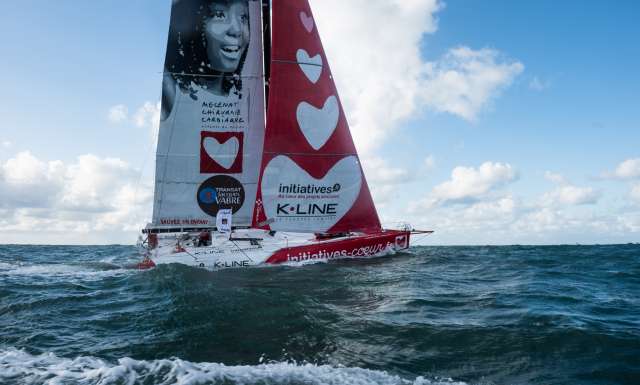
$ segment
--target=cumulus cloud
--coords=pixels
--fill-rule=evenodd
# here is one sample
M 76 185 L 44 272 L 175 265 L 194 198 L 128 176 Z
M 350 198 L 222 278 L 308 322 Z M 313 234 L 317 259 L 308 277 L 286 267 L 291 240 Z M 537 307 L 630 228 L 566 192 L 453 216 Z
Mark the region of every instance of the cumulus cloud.
M 549 207 L 545 207 L 538 210 L 532 211 L 527 213 L 520 218 L 516 226 L 521 231 L 537 232 L 546 231 L 555 231 L 565 226 L 565 221 L 560 212 Z
M 473 50 L 467 47 L 455 47 L 437 61 L 425 61 L 421 55 L 421 43 L 425 35 L 434 33 L 437 29 L 436 13 L 444 7 L 438 0 L 349 0 L 312 0 L 311 4 L 343 103 L 349 119 L 355 140 L 361 151 L 369 152 L 379 146 L 398 124 L 412 117 L 424 107 L 457 115 L 468 120 L 473 120 L 482 109 L 523 70 L 523 64 L 507 59 L 497 51 L 488 49 Z
M 108 118 L 110 122 L 116 123 L 120 123 L 126 121 L 128 118 L 128 107 L 122 104 L 118 105 L 112 106 L 109 110 L 108 114 Z
M 577 205 L 596 204 L 601 196 L 601 193 L 590 187 L 579 187 L 572 184 L 563 176 L 560 174 L 554 173 L 547 171 L 545 174 L 545 178 L 558 185 L 555 189 L 544 194 L 540 199 L 542 206 Z
M 460 166 L 453 169 L 450 180 L 435 186 L 427 198 L 419 206 L 428 208 L 450 202 L 461 202 L 477 200 L 489 192 L 506 184 L 514 181 L 519 177 L 516 171 L 510 164 L 495 162 L 485 162 L 477 168 Z
M 426 105 L 438 111 L 447 112 L 471 121 L 475 120 L 478 114 L 484 106 L 498 95 L 501 90 L 511 84 L 514 78 L 524 70 L 524 65 L 517 61 L 513 61 L 503 57 L 498 51 L 490 49 L 474 50 L 468 47 L 462 46 L 450 50 L 446 55 L 437 62 L 427 63 L 420 96 Z
M 465 220 L 478 221 L 494 221 L 497 219 L 505 220 L 505 217 L 511 218 L 515 212 L 516 208 L 516 201 L 513 196 L 509 195 L 495 200 L 484 201 L 476 203 L 467 208 L 463 212 L 463 217 Z
M 150 129 L 150 135 L 155 145 L 160 123 L 161 109 L 161 102 L 156 102 L 147 101 L 138 107 L 133 115 L 130 115 L 128 107 L 122 104 L 111 107 L 108 114 L 108 119 L 113 123 L 131 122 L 137 127 Z
M 367 181 L 372 184 L 382 184 L 380 185 L 396 184 L 406 182 L 410 180 L 410 175 L 408 170 L 402 168 L 390 166 L 385 159 L 378 157 L 366 157 L 362 162 Z
M 120 159 L 110 158 L 101 158 L 94 155 L 81 155 L 73 162 L 66 164 L 60 161 L 44 161 L 25 151 L 0 164 L 0 208 L 3 212 L 3 219 L 0 223 L 0 233 L 8 234 L 12 232 L 15 237 L 17 232 L 37 232 L 41 234 L 40 242 L 45 241 L 46 235 L 54 231 L 73 233 L 93 231 L 131 231 L 131 237 L 142 226 L 150 212 L 152 193 L 151 185 L 139 183 L 139 172 Z
M 362 163 L 364 170 L 374 201 L 381 207 L 386 203 L 391 200 L 398 185 L 410 181 L 412 177 L 408 170 L 403 168 L 390 166 L 386 160 L 382 158 L 373 156 L 369 157 L 363 159 Z
M 438 186 L 442 188 L 439 195 L 433 191 L 426 199 L 413 206 L 415 210 L 406 214 L 415 227 L 436 230 L 435 236 L 430 239 L 439 244 L 512 244 L 516 243 L 537 244 L 606 242 L 610 243 L 627 242 L 640 232 L 640 212 L 632 205 L 625 205 L 616 209 L 598 210 L 597 204 L 602 194 L 589 187 L 575 186 L 561 174 L 550 172 L 545 173 L 545 177 L 556 185 L 554 189 L 537 197 L 524 199 L 502 189 L 487 186 L 496 186 L 493 182 L 481 183 L 468 183 L 477 186 L 486 186 L 470 188 L 457 180 L 502 181 L 507 184 L 509 173 L 503 172 L 501 178 L 478 177 L 480 168 L 464 170 Z M 636 183 L 629 194 L 640 204 L 640 184 Z M 461 201 L 465 204 L 442 204 Z M 472 176 L 464 178 L 459 176 L 467 173 Z M 474 196 L 460 200 L 459 196 Z M 437 197 L 456 198 L 445 200 Z
M 56 200 L 60 192 L 64 172 L 61 162 L 57 161 L 45 163 L 36 158 L 29 151 L 24 151 L 0 165 L 0 208 L 26 207 L 31 208 L 46 207 Z
M 614 172 L 614 176 L 621 179 L 633 179 L 640 178 L 640 158 L 633 159 L 628 159 L 620 163 L 616 168 Z
M 161 106 L 160 102 L 153 102 L 147 101 L 140 107 L 137 110 L 133 117 L 134 123 L 139 127 L 150 127 L 154 128 L 159 126 L 161 109 Z
M 133 120 L 136 126 L 149 129 L 152 146 L 155 148 L 159 130 L 161 113 L 161 104 L 159 101 L 154 103 L 154 102 L 147 101 L 140 107 L 137 110 L 133 117 Z
M 455 205 L 433 206 L 426 210 L 415 211 L 404 220 L 409 219 L 415 228 L 436 230 L 435 236 L 429 238 L 440 244 L 499 244 L 513 238 L 512 225 L 522 214 L 524 210 L 519 199 L 510 194 L 505 194 L 499 197 L 488 195 L 466 205 Z
M 567 184 L 558 187 L 552 191 L 544 194 L 542 198 L 543 205 L 547 206 L 560 205 L 573 205 L 596 204 L 600 198 L 601 194 L 590 187 L 579 187 Z

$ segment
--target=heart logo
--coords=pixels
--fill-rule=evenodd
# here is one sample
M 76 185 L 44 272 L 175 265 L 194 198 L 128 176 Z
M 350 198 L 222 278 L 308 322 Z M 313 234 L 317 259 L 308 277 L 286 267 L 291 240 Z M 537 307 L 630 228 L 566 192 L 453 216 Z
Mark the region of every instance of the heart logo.
M 303 72 L 310 81 L 315 84 L 319 79 L 323 69 L 323 62 L 322 58 L 320 54 L 315 55 L 314 57 L 310 58 L 306 50 L 300 48 L 297 52 L 296 56 L 298 64 Z
M 311 33 L 314 28 L 314 21 L 312 17 L 307 15 L 306 12 L 302 11 L 301 13 L 300 11 L 300 19 L 304 27 L 307 31 L 309 33 Z
M 215 137 L 204 137 L 203 144 L 204 148 L 208 156 L 225 169 L 229 170 L 238 157 L 239 147 L 240 144 L 238 138 L 233 137 L 221 144 Z
M 334 226 L 351 209 L 360 193 L 362 182 L 362 177 L 358 160 L 355 156 L 348 156 L 337 162 L 322 179 L 315 179 L 288 157 L 281 155 L 272 159 L 264 170 L 263 177 L 261 185 L 264 209 L 268 219 L 273 221 L 270 226 L 272 230 L 285 231 L 296 231 L 325 232 Z
M 330 96 L 325 102 L 323 108 L 319 109 L 306 102 L 301 102 L 297 108 L 297 119 L 300 129 L 311 146 L 317 151 L 324 146 L 335 130 L 337 126 L 340 114 L 338 99 L 334 96 Z

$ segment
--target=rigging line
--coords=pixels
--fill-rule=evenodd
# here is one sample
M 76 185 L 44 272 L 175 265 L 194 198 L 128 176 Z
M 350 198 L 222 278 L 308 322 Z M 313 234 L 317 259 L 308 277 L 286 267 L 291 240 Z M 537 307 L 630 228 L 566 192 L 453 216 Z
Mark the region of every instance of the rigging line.
M 193 255 L 190 253 L 185 249 L 185 251 L 184 252 L 193 258 L 196 262 L 201 263 L 198 259 L 198 258 Z
M 191 77 L 205 77 L 212 78 L 231 77 L 228 75 L 220 75 L 200 74 L 186 73 L 166 71 L 162 71 L 164 72 L 158 72 L 158 74 L 162 74 L 164 75 L 168 74 L 173 75 Z M 238 78 L 264 78 L 267 76 L 263 75 L 237 75 Z
M 312 152 L 306 153 L 284 152 L 264 151 L 264 154 L 277 155 L 283 155 L 306 156 L 312 156 L 316 157 L 329 156 L 354 156 L 358 158 L 359 158 L 357 154 L 358 153 L 321 153 L 323 154 L 311 153 Z
M 272 59 L 272 62 L 277 63 L 295 64 L 304 65 L 308 65 L 312 66 L 323 67 L 323 64 L 320 64 L 308 62 L 303 62 L 288 60 L 276 59 Z
M 138 193 L 146 167 L 152 151 L 157 143 L 160 129 L 159 124 L 156 128 L 155 124 L 151 124 L 154 131 L 152 141 L 147 144 L 145 152 L 145 155 L 142 160 L 142 164 L 138 178 L 135 188 L 134 195 L 134 202 L 137 202 L 138 198 Z M 137 223 L 139 215 L 139 211 L 134 212 L 134 219 Z
M 197 186 L 201 185 L 201 182 L 183 181 L 178 181 L 166 180 L 158 178 L 157 181 L 158 183 L 169 184 L 173 184 L 190 185 Z M 246 182 L 242 184 L 246 186 L 256 185 L 259 183 L 255 182 Z
M 415 244 L 425 239 L 429 234 L 422 234 L 421 236 L 415 237 L 414 236 L 414 240 L 413 242 L 415 247 Z
M 184 252 L 193 258 L 196 262 L 201 263 L 197 257 L 187 251 L 186 247 L 183 247 Z M 178 243 L 179 245 L 179 242 Z
M 244 251 L 235 241 L 230 238 L 229 241 L 231 241 L 238 249 L 242 254 L 252 262 L 254 262 L 253 259 L 248 256 Z

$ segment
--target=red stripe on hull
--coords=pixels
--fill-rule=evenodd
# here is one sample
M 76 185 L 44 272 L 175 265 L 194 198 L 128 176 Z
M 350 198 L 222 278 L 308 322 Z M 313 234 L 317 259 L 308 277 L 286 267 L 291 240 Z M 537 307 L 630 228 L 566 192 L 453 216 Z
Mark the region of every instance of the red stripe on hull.
M 309 245 L 281 249 L 273 254 L 266 262 L 269 264 L 278 264 L 292 262 L 319 261 L 323 261 L 335 259 L 373 257 L 387 252 L 404 250 L 409 248 L 410 232 L 392 230 L 345 239 L 322 241 Z

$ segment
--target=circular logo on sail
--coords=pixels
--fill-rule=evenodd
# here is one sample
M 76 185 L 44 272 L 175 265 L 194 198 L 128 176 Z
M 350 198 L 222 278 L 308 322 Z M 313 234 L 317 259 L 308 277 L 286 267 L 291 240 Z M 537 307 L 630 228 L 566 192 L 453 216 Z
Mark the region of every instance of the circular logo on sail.
M 241 183 L 234 178 L 224 175 L 218 175 L 208 179 L 201 184 L 197 192 L 197 201 L 201 209 L 210 216 L 216 216 L 220 209 L 231 209 L 234 214 L 242 207 L 245 199 L 245 192 Z

